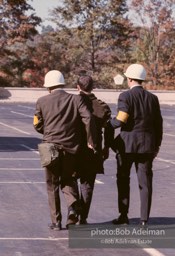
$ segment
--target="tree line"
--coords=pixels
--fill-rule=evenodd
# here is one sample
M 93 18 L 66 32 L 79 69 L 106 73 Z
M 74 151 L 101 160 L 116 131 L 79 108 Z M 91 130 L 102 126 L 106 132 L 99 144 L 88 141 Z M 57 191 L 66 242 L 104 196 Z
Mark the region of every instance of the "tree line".
M 64 73 L 66 80 L 66 87 L 75 87 L 77 76 L 82 72 L 86 72 L 93 76 L 97 88 L 116 88 L 113 78 L 116 74 L 123 74 L 128 65 L 135 62 L 143 64 L 148 72 L 146 84 L 148 88 L 159 89 L 174 89 L 175 61 L 175 0 L 146 0 L 65 0 L 55 8 L 50 11 L 50 18 L 56 27 L 47 26 L 43 26 L 40 33 L 37 29 L 42 23 L 41 18 L 37 17 L 35 11 L 29 3 L 25 0 L 0 0 L 0 87 L 6 87 L 10 86 L 17 87 L 42 87 L 44 74 L 51 69 L 57 69 Z

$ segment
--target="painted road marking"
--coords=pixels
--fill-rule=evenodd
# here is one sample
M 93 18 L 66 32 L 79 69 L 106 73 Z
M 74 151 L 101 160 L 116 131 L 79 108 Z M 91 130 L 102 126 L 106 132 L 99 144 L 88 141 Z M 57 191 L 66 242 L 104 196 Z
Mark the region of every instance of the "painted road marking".
M 21 146 L 29 150 L 30 151 L 35 152 L 33 153 L 39 154 L 38 150 L 32 148 L 24 144 L 20 144 Z
M 175 120 L 175 118 L 173 117 L 163 116 L 163 119 L 171 120 Z
M 163 135 L 174 137 L 175 137 L 175 135 L 166 133 L 163 133 Z
M 166 112 L 170 111 L 168 112 L 174 112 L 174 109 L 161 108 L 161 110 L 168 111 Z
M 155 249 L 151 248 L 142 248 L 142 250 L 149 254 L 151 256 L 164 256 L 166 255 L 162 253 Z
M 29 117 L 33 118 L 33 116 L 22 113 L 13 111 L 10 112 L 16 114 Z
M 105 183 L 101 181 L 96 179 L 95 182 L 97 184 L 103 184 Z
M 28 134 L 26 135 L 31 135 L 31 133 L 29 133 L 17 128 L 3 123 L 1 122 L 0 121 L 0 125 L 4 126 L 17 131 L 21 133 Z
M 17 161 L 15 160 L 20 161 L 27 161 L 40 160 L 40 158 L 0 158 L 0 160 L 14 161 Z
M 47 238 L 38 237 L 34 238 L 28 237 L 16 237 L 18 238 L 12 237 L 0 237 L 0 240 L 14 240 L 18 241 L 21 240 L 36 241 L 61 241 L 70 239 L 66 237 L 67 238 L 62 238 L 48 237 L 49 238 L 45 237 Z
M 19 105 L 18 105 L 18 106 L 23 108 L 35 110 L 35 109 L 36 108 L 27 106 Z
M 168 163 L 175 164 L 175 161 L 173 160 L 168 160 L 157 157 L 156 156 L 156 160 Z
M 0 184 L 44 184 L 46 183 L 42 181 L 42 182 L 28 181 L 0 181 Z M 95 184 L 104 184 L 104 183 L 97 180 L 95 180 Z
M 0 171 L 4 171 L 2 170 L 7 171 L 5 170 L 9 171 L 7 170 L 12 171 L 30 171 L 34 170 L 32 171 L 44 170 L 41 168 L 27 168 L 23 167 L 25 168 L 0 168 Z
M 29 181 L 23 182 L 25 181 L 11 181 L 7 182 L 9 181 L 3 181 L 5 182 L 0 182 L 0 184 L 45 184 L 45 182 L 37 182 Z

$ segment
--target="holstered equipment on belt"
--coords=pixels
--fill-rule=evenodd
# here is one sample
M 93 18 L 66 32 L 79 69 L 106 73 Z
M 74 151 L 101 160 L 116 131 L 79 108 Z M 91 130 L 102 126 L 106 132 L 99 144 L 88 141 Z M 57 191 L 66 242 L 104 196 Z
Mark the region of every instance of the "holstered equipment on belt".
M 46 143 L 42 143 L 38 144 L 38 149 L 40 156 L 41 166 L 44 167 L 49 167 L 55 163 L 58 159 L 59 157 L 59 153 L 61 149 L 62 148 L 57 145 L 53 143 L 49 143 L 45 142 Z

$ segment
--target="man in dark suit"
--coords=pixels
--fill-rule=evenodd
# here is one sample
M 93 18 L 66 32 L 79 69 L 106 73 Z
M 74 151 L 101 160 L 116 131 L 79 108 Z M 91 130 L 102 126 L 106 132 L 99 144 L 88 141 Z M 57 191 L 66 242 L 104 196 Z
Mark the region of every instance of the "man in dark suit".
M 46 175 L 46 181 L 51 218 L 52 223 L 49 226 L 50 229 L 57 230 L 61 230 L 61 224 L 62 218 L 59 191 L 60 186 L 67 202 L 68 210 L 68 216 L 66 225 L 67 229 L 70 224 L 76 224 L 78 221 L 78 191 L 76 173 L 76 154 L 78 150 L 82 139 L 81 129 L 82 121 L 86 131 L 85 135 L 87 139 L 88 146 L 93 150 L 95 147 L 96 134 L 94 133 L 95 129 L 91 113 L 89 111 L 84 103 L 82 98 L 78 95 L 67 94 L 65 91 L 61 89 L 65 83 L 62 73 L 56 70 L 50 70 L 45 76 L 45 81 L 44 86 L 49 90 L 49 94 L 38 99 L 33 123 L 35 128 L 38 132 L 43 134 L 43 143 L 53 143 L 57 151 L 58 155 L 57 159 L 52 164 L 45 167 Z
M 117 169 L 118 204 L 120 215 L 118 219 L 113 220 L 113 224 L 129 224 L 128 216 L 130 191 L 130 170 L 133 163 L 135 164 L 136 171 L 138 179 L 141 203 L 141 225 L 146 225 L 149 217 L 151 205 L 152 193 L 152 163 L 159 150 L 161 144 L 163 131 L 162 124 L 162 118 L 158 98 L 154 95 L 146 90 L 142 86 L 142 81 L 144 81 L 146 77 L 146 70 L 141 64 L 132 64 L 127 68 L 125 75 L 127 78 L 128 85 L 130 89 L 120 94 L 118 101 L 118 112 L 115 118 L 111 119 L 108 124 L 108 128 L 114 128 L 122 127 L 120 132 L 112 146 L 116 151 Z
M 109 152 L 109 147 L 106 143 L 106 138 L 105 140 L 106 134 L 105 129 L 107 122 L 111 117 L 111 111 L 108 105 L 104 102 L 97 98 L 92 92 L 94 85 L 93 78 L 85 73 L 79 76 L 77 83 L 77 87 L 80 93 L 80 95 L 86 104 L 89 110 L 92 114 L 94 118 L 96 126 L 97 142 L 97 152 L 95 155 L 92 150 L 87 147 L 87 141 L 86 136 L 83 136 L 84 140 L 82 142 L 78 156 L 78 165 L 77 167 L 79 172 L 80 180 L 80 205 L 81 209 L 80 214 L 80 224 L 87 224 L 87 220 L 90 208 L 93 192 L 96 175 L 98 173 L 103 173 L 104 171 L 103 164 L 104 160 L 108 158 Z M 102 141 L 104 137 L 104 147 L 102 147 Z M 83 125 L 82 127 L 82 132 L 85 132 Z

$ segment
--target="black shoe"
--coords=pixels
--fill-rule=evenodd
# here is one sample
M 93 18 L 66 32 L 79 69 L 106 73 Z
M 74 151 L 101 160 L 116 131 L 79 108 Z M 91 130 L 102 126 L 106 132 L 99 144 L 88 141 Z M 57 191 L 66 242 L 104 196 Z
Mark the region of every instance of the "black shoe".
M 62 230 L 62 227 L 61 222 L 57 222 L 59 223 L 52 223 L 48 225 L 48 228 L 52 229 L 50 230 L 58 231 Z
M 88 223 L 86 219 L 80 219 L 79 224 L 82 225 L 87 225 Z
M 147 221 L 140 221 L 140 226 L 142 227 L 146 227 L 147 225 Z
M 79 220 L 78 217 L 74 211 L 70 211 L 68 217 L 66 225 L 67 230 L 70 225 L 75 225 L 78 221 Z
M 129 220 L 127 216 L 128 215 L 122 215 L 122 214 L 117 218 L 119 219 L 115 219 L 111 222 L 116 225 L 127 224 L 128 225 L 129 224 Z

